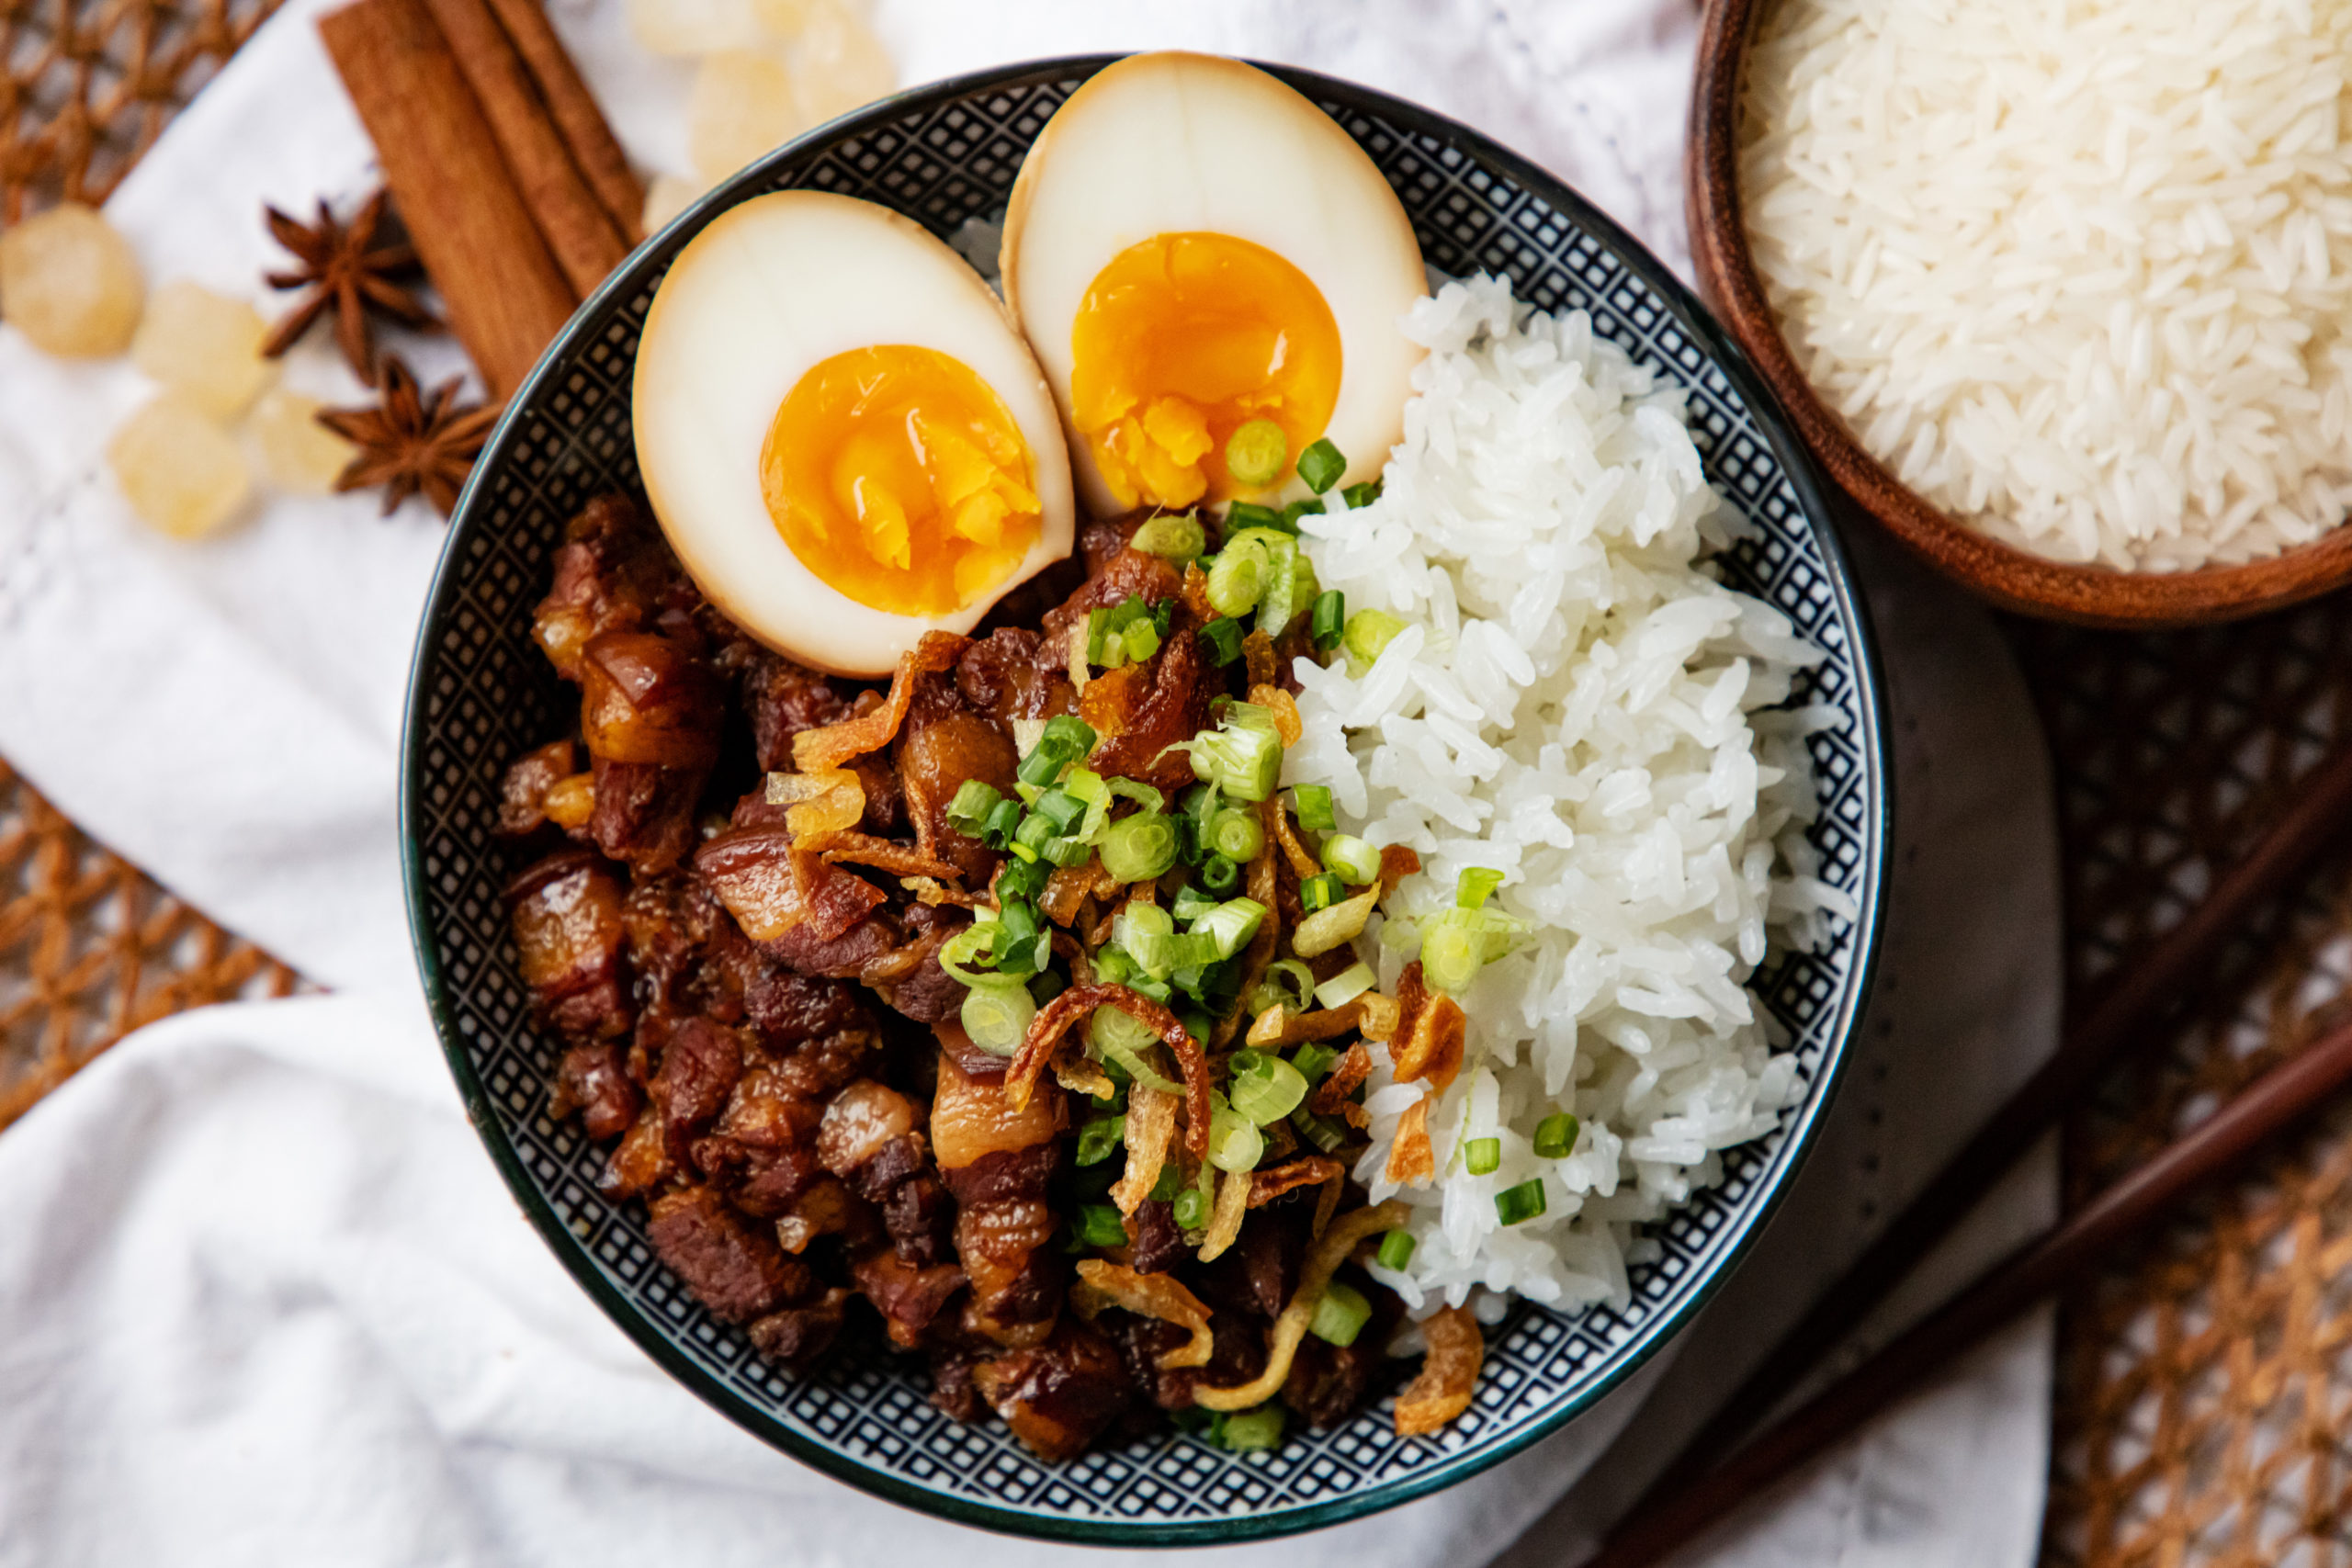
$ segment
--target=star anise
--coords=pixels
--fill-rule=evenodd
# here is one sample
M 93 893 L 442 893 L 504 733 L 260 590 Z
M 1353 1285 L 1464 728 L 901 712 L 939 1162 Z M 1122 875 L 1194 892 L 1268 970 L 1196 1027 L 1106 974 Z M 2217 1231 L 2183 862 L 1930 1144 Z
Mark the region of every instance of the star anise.
M 462 376 L 449 378 L 427 395 L 421 392 L 413 374 L 399 357 L 388 355 L 382 361 L 383 380 L 377 406 L 322 411 L 317 416 L 322 424 L 358 446 L 358 454 L 334 480 L 337 492 L 383 486 L 383 514 L 389 516 L 405 498 L 420 492 L 446 517 L 451 513 L 471 466 L 501 412 L 499 405 L 456 404 Z
M 411 289 L 397 280 L 418 270 L 415 250 L 386 231 L 388 193 L 379 189 L 346 225 L 337 220 L 322 197 L 315 225 L 301 224 L 273 207 L 265 207 L 266 220 L 274 237 L 302 264 L 298 269 L 266 273 L 266 279 L 276 289 L 304 288 L 310 290 L 275 326 L 262 347 L 266 356 L 278 357 L 331 308 L 334 312 L 335 335 L 345 359 L 366 385 L 377 386 L 377 366 L 369 318 L 372 313 L 416 329 L 433 329 L 440 323 Z

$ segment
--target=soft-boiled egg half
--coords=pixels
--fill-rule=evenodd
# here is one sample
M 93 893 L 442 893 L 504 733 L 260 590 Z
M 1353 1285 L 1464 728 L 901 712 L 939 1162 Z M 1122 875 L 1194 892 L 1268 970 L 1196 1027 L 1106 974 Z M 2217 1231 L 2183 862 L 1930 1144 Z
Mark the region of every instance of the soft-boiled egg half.
M 793 191 L 755 197 L 718 216 L 682 250 L 656 293 L 640 336 L 634 378 L 634 434 L 641 478 L 666 537 L 704 593 L 747 632 L 776 651 L 839 675 L 882 676 L 928 630 L 968 631 L 1006 592 L 1070 551 L 1075 525 L 1069 460 L 1053 399 L 1029 350 L 984 282 L 952 249 L 913 222 L 874 204 L 822 192 Z
M 1055 113 L 1026 157 L 1010 201 L 1001 262 L 1005 295 L 1051 383 L 1071 441 L 1085 502 L 1091 513 L 1304 495 L 1294 465 L 1308 445 L 1327 436 L 1347 459 L 1342 485 L 1375 476 L 1398 438 L 1420 348 L 1403 336 L 1398 319 L 1427 290 L 1419 249 L 1401 204 L 1365 152 L 1309 100 L 1264 73 L 1227 58 L 1166 52 L 1130 56 L 1093 76 Z M 1238 477 L 1225 457 L 1235 432 L 1253 423 L 1256 452 Z M 1279 463 L 1263 465 L 1266 421 L 1284 437 Z

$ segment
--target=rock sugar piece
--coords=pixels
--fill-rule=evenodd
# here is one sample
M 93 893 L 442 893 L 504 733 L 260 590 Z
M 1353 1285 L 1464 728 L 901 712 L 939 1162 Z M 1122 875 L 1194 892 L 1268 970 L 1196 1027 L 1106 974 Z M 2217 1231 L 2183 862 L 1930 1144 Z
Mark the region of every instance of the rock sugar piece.
M 263 396 L 244 429 L 264 479 L 273 489 L 297 495 L 325 495 L 332 491 L 336 479 L 357 455 L 357 446 L 317 423 L 322 405 L 317 400 L 278 388 Z
M 145 291 L 140 267 L 127 243 L 95 209 L 70 202 L 0 231 L 0 319 L 17 327 L 41 352 L 62 357 L 97 357 L 119 354 L 127 346 L 139 321 Z
M 628 0 L 627 14 L 632 33 L 644 49 L 656 54 L 688 57 L 758 46 L 766 36 L 755 10 L 755 0 Z
M 139 516 L 160 532 L 179 539 L 198 539 L 218 532 L 237 515 L 251 491 L 250 474 L 239 443 L 215 421 L 175 394 L 164 393 L 135 412 L 117 430 L 107 453 L 120 489 Z
M 696 172 L 707 182 L 722 178 L 789 139 L 809 123 L 796 101 L 792 72 L 781 58 L 763 51 L 736 50 L 708 55 L 700 64 L 688 98 L 689 152 Z
M 222 421 L 232 420 L 247 408 L 273 377 L 274 369 L 262 353 L 268 327 L 251 303 L 217 293 L 186 279 L 167 282 L 155 290 L 131 342 L 131 355 L 137 367 L 195 407 Z
M 874 33 L 842 0 L 808 0 L 793 52 L 792 79 L 800 109 L 811 123 L 820 123 L 888 94 L 896 85 L 896 67 Z

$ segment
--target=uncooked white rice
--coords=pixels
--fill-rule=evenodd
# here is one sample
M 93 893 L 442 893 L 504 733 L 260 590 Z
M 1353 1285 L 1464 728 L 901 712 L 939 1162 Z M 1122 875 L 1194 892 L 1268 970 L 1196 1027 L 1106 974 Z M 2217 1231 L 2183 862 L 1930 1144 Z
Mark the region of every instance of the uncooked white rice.
M 2267 557 L 2337 525 L 2352 495 L 2352 162 L 2345 139 L 2350 6 L 2336 0 L 1781 0 L 1758 25 L 1742 109 L 1740 179 L 1757 268 L 1798 363 L 1867 448 L 1924 498 L 1996 536 L 2060 559 L 2162 570 Z
M 1555 319 L 1514 304 L 1506 282 L 1447 283 L 1405 323 L 1429 350 L 1377 502 L 1304 523 L 1321 584 L 1410 622 L 1362 678 L 1299 660 L 1304 739 L 1288 754 L 1286 780 L 1330 784 L 1342 829 L 1417 850 L 1426 866 L 1390 900 L 1402 915 L 1367 939 L 1386 987 L 1416 950 L 1408 920 L 1449 906 L 1459 871 L 1484 865 L 1508 874 L 1493 901 L 1533 928 L 1523 948 L 1485 968 L 1463 997 L 1470 1039 L 1464 1070 L 1429 1119 L 1441 1181 L 1396 1191 L 1380 1179 L 1401 1113 L 1426 1090 L 1376 1067 L 1366 1097 L 1374 1144 L 1357 1169 L 1375 1198 L 1407 1201 L 1418 1245 L 1406 1272 L 1375 1271 L 1414 1307 L 1488 1288 L 1566 1306 L 1626 1299 L 1626 1263 L 1641 1255 L 1633 1230 L 1721 1177 L 1719 1151 L 1769 1131 L 1803 1089 L 1744 984 L 1774 931 L 1806 945 L 1852 904 L 1813 876 L 1817 858 L 1803 835 L 1815 802 L 1803 734 L 1835 718 L 1829 710 L 1780 710 L 1796 672 L 1821 659 L 1778 611 L 1722 586 L 1700 564 L 1743 524 L 1707 487 L 1677 389 L 1657 384 L 1577 311 Z M 1576 1113 L 1584 1128 L 1567 1158 L 1540 1160 L 1531 1147 L 1536 1123 L 1556 1109 Z M 1540 1176 L 1547 1213 L 1514 1228 L 1498 1225 L 1494 1195 Z M 1469 1176 L 1457 1156 L 1464 1137 L 1500 1137 L 1500 1168 Z

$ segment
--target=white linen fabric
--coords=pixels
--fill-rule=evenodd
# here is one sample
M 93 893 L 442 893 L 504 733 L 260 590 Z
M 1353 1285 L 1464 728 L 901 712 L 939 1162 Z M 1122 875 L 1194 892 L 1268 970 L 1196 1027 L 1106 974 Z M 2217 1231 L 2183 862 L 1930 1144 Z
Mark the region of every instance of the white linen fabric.
M 16 1221 L 0 1232 L 0 1563 L 919 1563 L 948 1551 L 1006 1564 L 1076 1555 L 945 1526 L 870 1500 L 765 1450 L 679 1389 L 607 1324 L 527 1231 L 467 1125 L 421 1010 L 401 911 L 394 805 L 406 660 L 442 529 L 416 502 L 379 523 L 371 497 L 272 501 L 237 532 L 193 548 L 143 532 L 103 472 L 105 434 L 148 392 L 127 364 L 59 365 L 0 322 L 0 750 L 58 805 L 197 905 L 343 995 L 209 1010 L 142 1031 L 0 1137 L 0 1179 Z M 1756 1352 L 2054 1039 L 2057 997 L 2054 848 L 2034 720 L 1987 620 L 1906 563 L 1866 552 L 1898 718 L 1898 888 L 1880 994 L 1822 1145 L 1756 1255 L 1690 1334 L 1595 1412 L 1516 1460 L 1439 1496 L 1294 1542 L 1204 1554 L 1264 1563 L 1476 1564 L 1521 1539 L 1512 1563 L 1572 1563 Z M 1034 55 L 1174 44 L 1297 62 L 1387 88 L 1476 124 L 1565 175 L 1680 267 L 1679 152 L 1695 12 L 1682 0 L 1112 3 L 1101 0 L 876 0 L 876 24 L 910 82 Z M 2025 1564 L 2037 1531 L 2046 1441 L 2047 1324 L 2025 1325 L 1684 1561 L 1722 1564 Z M 366 189 L 372 155 L 311 29 L 329 0 L 294 0 L 184 113 L 108 206 L 155 281 L 182 276 L 254 298 L 270 254 L 257 211 Z M 633 154 L 650 167 L 683 167 L 684 68 L 635 50 L 616 0 L 555 0 L 556 17 Z M 2042 1160 L 1939 1263 L 1946 1275 L 2048 1220 L 2054 1182 Z M 360 394 L 326 346 L 311 343 L 288 359 L 288 382 L 333 400 Z M 447 344 L 402 343 L 426 379 L 461 367 Z

